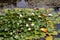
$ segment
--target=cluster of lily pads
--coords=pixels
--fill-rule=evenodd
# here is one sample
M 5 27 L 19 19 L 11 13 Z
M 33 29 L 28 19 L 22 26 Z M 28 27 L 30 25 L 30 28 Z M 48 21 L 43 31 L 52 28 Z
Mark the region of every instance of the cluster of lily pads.
M 14 9 L 7 9 L 3 10 L 3 13 L 1 13 L 0 18 L 0 39 L 3 40 L 29 40 L 42 38 L 48 36 L 45 34 L 52 35 L 57 35 L 56 29 L 53 22 L 49 20 L 46 14 L 48 12 L 44 9 L 43 11 L 43 9 L 37 10 L 33 9 L 29 9 L 25 8 L 27 9 L 16 8 Z M 51 16 L 50 13 L 49 15 Z

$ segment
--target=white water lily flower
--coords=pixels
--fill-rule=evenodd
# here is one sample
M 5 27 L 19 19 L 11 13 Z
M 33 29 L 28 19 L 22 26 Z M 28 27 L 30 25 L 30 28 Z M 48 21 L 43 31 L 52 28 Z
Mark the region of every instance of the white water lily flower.
M 34 23 L 32 23 L 31 26 L 34 26 Z
M 48 16 L 54 16 L 52 14 L 48 14 Z
M 21 15 L 20 13 L 20 17 L 24 17 Z
M 12 33 L 11 31 L 10 35 L 14 34 Z
M 42 17 L 40 15 L 37 17 Z
M 31 30 L 31 28 L 28 28 L 28 30 Z
M 34 15 L 34 13 L 31 14 Z
M 31 21 L 33 19 L 29 18 L 27 19 Z
M 30 25 L 26 24 L 26 28 L 27 27 Z

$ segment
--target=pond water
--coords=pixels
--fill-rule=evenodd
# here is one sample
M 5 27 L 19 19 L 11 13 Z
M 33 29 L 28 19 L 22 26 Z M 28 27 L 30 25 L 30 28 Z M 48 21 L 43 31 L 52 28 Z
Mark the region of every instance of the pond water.
M 60 24 L 56 24 L 56 29 L 57 31 L 60 30 Z M 59 35 L 55 36 L 58 37 L 60 38 L 60 32 Z
M 28 7 L 28 2 L 25 2 L 25 0 L 21 0 L 20 2 L 17 2 L 16 6 L 19 7 L 24 8 Z

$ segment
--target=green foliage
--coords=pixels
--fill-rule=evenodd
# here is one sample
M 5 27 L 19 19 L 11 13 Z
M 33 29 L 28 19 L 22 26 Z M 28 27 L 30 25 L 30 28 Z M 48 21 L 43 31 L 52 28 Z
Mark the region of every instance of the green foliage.
M 56 38 L 53 40 L 60 40 L 60 38 Z
M 22 40 L 33 39 L 31 38 L 37 39 L 43 37 L 47 36 L 46 35 L 46 32 L 41 31 L 40 29 L 43 28 L 47 28 L 48 29 L 48 33 L 52 33 L 55 31 L 55 28 L 51 28 L 49 24 L 50 23 L 47 23 L 48 20 L 46 16 L 42 14 L 45 12 L 41 13 L 40 14 L 40 10 L 36 11 L 37 10 L 27 9 L 18 9 L 20 10 L 12 9 L 7 9 L 9 10 L 5 10 L 4 13 L 3 11 L 4 15 L 0 15 L 0 39 L 3 40 Z M 54 34 L 50 34 L 52 35 Z M 41 9 L 41 11 L 42 11 L 42 10 Z M 47 27 L 47 25 L 48 25 L 48 26 Z M 51 29 L 52 29 L 52 30 L 51 31 Z
M 54 24 L 60 24 L 60 12 L 55 13 L 57 12 L 53 12 L 51 13 L 52 17 L 48 17 L 48 19 L 54 22 Z

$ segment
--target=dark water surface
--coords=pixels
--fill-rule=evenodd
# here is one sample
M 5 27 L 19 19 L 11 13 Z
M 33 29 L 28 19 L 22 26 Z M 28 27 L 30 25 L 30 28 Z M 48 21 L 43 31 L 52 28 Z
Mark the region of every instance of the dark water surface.
M 56 24 L 56 29 L 57 31 L 60 30 L 60 24 Z M 59 37 L 60 39 L 60 33 L 55 37 Z

